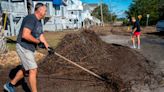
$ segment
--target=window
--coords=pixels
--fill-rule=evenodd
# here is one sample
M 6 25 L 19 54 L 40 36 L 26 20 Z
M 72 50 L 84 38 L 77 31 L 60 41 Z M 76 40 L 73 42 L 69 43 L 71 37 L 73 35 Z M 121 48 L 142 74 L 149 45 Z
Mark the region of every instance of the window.
M 74 19 L 74 24 L 78 23 L 78 19 Z
M 25 0 L 10 0 L 13 2 L 23 2 Z
M 69 19 L 70 22 L 73 20 Z

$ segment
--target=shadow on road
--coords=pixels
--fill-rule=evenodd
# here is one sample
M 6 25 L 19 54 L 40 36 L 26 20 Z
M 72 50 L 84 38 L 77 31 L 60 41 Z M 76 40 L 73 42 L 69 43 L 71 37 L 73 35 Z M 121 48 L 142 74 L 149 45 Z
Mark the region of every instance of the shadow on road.
M 151 33 L 146 33 L 149 35 L 154 35 L 159 36 L 164 38 L 164 32 L 153 32 Z
M 12 39 L 8 38 L 6 38 L 7 43 L 16 44 L 16 41 Z

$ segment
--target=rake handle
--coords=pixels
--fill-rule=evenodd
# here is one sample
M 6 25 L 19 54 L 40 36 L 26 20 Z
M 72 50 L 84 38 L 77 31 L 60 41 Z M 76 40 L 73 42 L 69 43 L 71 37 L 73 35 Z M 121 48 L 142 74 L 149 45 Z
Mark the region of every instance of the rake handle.
M 55 52 L 55 56 L 56 55 L 69 62 L 70 63 L 83 70 L 96 77 L 102 80 L 104 80 L 102 77 L 95 73 L 85 68 L 74 62 L 59 54 Z

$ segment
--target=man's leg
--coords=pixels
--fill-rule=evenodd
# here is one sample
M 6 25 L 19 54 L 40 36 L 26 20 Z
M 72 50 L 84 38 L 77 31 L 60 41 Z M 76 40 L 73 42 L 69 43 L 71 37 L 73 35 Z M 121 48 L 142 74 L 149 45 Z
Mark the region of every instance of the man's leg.
M 140 35 L 137 36 L 138 45 L 138 49 L 140 49 Z
M 12 82 L 9 82 L 4 85 L 4 89 L 9 92 L 15 92 L 14 87 L 14 86 L 18 81 L 24 77 L 23 70 L 19 70 L 13 80 L 10 81 Z
M 34 52 L 31 51 L 22 47 L 20 47 L 22 46 L 18 44 L 18 45 L 16 46 L 20 48 L 20 52 L 18 48 L 18 50 L 20 57 L 21 55 L 21 59 L 24 69 L 27 71 L 29 71 L 29 81 L 31 89 L 32 92 L 37 92 L 36 82 L 37 68 L 38 67 L 36 62 L 35 61 Z
M 36 78 L 37 74 L 37 69 L 32 69 L 30 70 L 29 71 L 29 81 L 32 92 L 37 92 L 37 82 Z
M 14 85 L 21 79 L 24 77 L 24 74 L 22 69 L 20 69 L 17 73 L 13 80 L 11 80 L 11 84 Z

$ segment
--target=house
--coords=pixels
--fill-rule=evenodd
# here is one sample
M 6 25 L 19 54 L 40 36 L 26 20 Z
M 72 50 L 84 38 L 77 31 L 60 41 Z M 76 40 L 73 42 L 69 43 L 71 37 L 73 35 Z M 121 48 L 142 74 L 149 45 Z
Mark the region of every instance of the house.
M 92 11 L 91 12 L 100 5 L 96 4 L 98 3 L 90 3 L 92 4 L 87 4 L 88 8 Z
M 3 22 L 7 22 L 2 24 L 7 24 L 5 25 L 6 27 L 4 33 L 6 36 L 13 36 L 18 34 L 23 18 L 28 14 L 27 8 L 27 4 L 26 0 L 25 1 L 23 0 L 2 0 L 1 3 L 2 12 L 6 19 L 3 19 L 2 23 Z
M 34 5 L 39 2 L 45 3 L 48 7 L 48 13 L 47 13 L 48 15 L 44 21 L 44 30 L 52 31 L 59 30 L 68 29 L 81 28 L 81 23 L 82 21 L 81 16 L 83 8 L 82 3 L 80 0 L 65 0 L 63 4 L 57 7 L 54 6 L 54 4 L 56 4 L 51 1 L 46 0 L 42 1 L 36 0 L 38 1 L 33 1 L 33 3 Z
M 91 14 L 96 7 L 98 7 L 98 4 L 85 4 L 84 2 L 83 7 L 83 12 L 82 16 L 83 20 L 82 18 L 83 22 L 82 23 L 84 22 L 84 26 L 88 26 L 86 27 L 90 26 L 95 25 L 100 25 L 101 21 L 95 17 L 91 15 Z
M 7 25 L 8 29 L 9 29 L 5 34 L 10 36 L 17 35 L 20 28 L 21 23 L 23 19 L 27 14 L 32 13 L 34 12 L 34 8 L 35 4 L 40 3 L 38 2 L 44 3 L 47 7 L 47 14 L 44 20 L 42 20 L 43 28 L 44 30 L 49 31 L 59 31 L 65 29 L 78 29 L 83 27 L 88 24 L 84 23 L 88 20 L 92 22 L 90 23 L 89 24 L 95 25 L 93 24 L 98 24 L 101 22 L 98 19 L 91 16 L 91 12 L 90 8 L 83 8 L 86 6 L 79 0 L 2 0 L 1 4 L 2 10 L 2 12 L 8 16 L 8 18 L 10 21 Z M 87 10 L 88 9 L 90 10 Z

